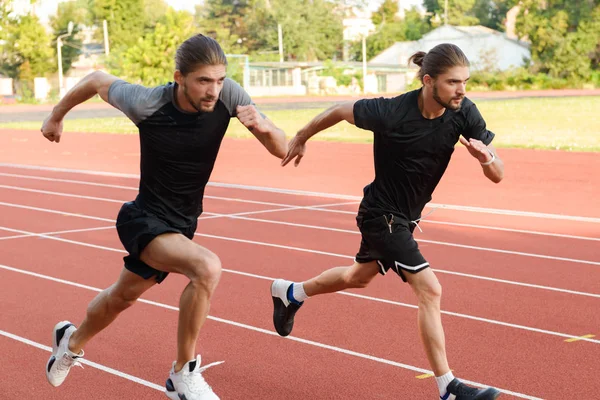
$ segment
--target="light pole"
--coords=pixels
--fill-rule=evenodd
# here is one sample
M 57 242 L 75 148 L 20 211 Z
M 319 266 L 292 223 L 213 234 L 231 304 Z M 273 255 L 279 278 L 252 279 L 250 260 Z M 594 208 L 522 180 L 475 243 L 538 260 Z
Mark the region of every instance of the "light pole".
M 283 55 L 283 41 L 282 28 L 281 24 L 278 23 L 278 36 L 279 54 L 280 60 L 278 61 L 282 64 L 284 60 Z
M 363 94 L 366 94 L 366 89 L 367 69 L 367 57 L 366 44 L 366 40 L 367 34 L 362 35 L 362 54 L 363 82 Z
M 58 67 L 59 89 L 59 98 L 62 98 L 64 96 L 65 92 L 63 84 L 62 54 L 61 52 L 62 42 L 62 38 L 70 36 L 72 33 L 73 27 L 73 23 L 71 20 L 68 24 L 68 34 L 59 35 L 57 38 L 57 49 Z

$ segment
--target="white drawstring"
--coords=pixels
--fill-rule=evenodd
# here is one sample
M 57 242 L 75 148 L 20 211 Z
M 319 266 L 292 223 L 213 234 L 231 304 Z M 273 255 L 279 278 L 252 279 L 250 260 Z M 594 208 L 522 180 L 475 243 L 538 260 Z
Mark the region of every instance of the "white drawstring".
M 410 222 L 416 225 L 416 226 L 422 234 L 423 230 L 420 227 L 419 223 L 418 222 L 424 219 L 440 207 L 435 207 L 429 212 L 425 215 L 415 220 L 411 221 Z

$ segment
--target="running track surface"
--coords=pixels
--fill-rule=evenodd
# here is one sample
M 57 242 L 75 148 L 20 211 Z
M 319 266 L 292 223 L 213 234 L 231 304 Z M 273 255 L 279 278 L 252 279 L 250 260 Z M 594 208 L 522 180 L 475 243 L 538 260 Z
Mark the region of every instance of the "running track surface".
M 226 361 L 206 371 L 205 377 L 223 399 L 437 399 L 435 380 L 425 376 L 429 369 L 416 329 L 416 301 L 409 287 L 393 274 L 377 278 L 368 289 L 310 298 L 298 315 L 293 337 L 283 339 L 272 332 L 270 279 L 278 277 L 302 281 L 330 267 L 350 264 L 361 240 L 353 221 L 362 187 L 373 178 L 371 146 L 313 142 L 299 168 L 282 167 L 254 140 L 225 140 L 214 172 L 195 240 L 220 255 L 224 271 L 198 345 L 204 363 Z M 600 166 L 598 154 L 499 150 L 506 163 L 506 179 L 499 186 L 486 181 L 474 160 L 459 146 L 449 169 L 426 212 L 436 209 L 422 223 L 416 237 L 444 287 L 442 306 L 450 364 L 456 375 L 475 384 L 496 386 L 505 392 L 503 398 L 598 399 L 597 377 L 600 366 Z M 178 298 L 186 280 L 173 274 L 87 345 L 84 369 L 75 368 L 63 386 L 55 390 L 45 381 L 44 368 L 51 344 L 51 329 L 58 320 L 68 319 L 79 324 L 89 301 L 116 279 L 122 267 L 123 252 L 113 226 L 120 204 L 136 195 L 139 150 L 136 136 L 66 134 L 59 145 L 48 143 L 36 132 L 3 130 L 4 145 L 0 151 L 0 300 L 1 398 L 163 399 L 161 391 L 174 355 Z M 102 171 L 104 175 L 74 170 Z

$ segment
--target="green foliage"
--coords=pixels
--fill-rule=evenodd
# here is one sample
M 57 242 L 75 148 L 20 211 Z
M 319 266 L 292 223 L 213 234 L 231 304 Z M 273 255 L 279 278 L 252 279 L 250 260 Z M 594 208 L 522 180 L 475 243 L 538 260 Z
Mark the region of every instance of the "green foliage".
M 145 9 L 145 0 L 89 0 L 91 19 L 97 26 L 102 27 L 102 21 L 107 20 L 109 35 L 109 42 L 111 50 L 119 51 L 123 48 L 133 46 L 144 34 L 147 25 L 144 13 Z M 100 39 L 102 32 L 101 28 L 98 33 L 98 39 Z
M 59 35 L 67 34 L 68 30 L 68 25 L 71 20 L 74 24 L 72 35 L 62 38 L 63 46 L 61 52 L 63 73 L 67 72 L 76 58 L 81 54 L 82 41 L 78 34 L 80 31 L 80 26 L 86 22 L 89 18 L 89 13 L 87 8 L 83 8 L 76 2 L 65 2 L 58 4 L 57 14 L 50 17 L 50 25 L 53 31 L 53 43 L 55 43 Z
M 398 2 L 394 0 L 384 0 L 378 10 L 372 15 L 371 20 L 375 25 L 379 25 L 384 22 L 390 22 L 394 21 L 399 10 Z
M 138 39 L 136 43 L 123 52 L 116 55 L 118 63 L 113 59 L 114 65 L 118 65 L 113 72 L 127 79 L 131 82 L 139 83 L 149 86 L 157 86 L 173 80 L 174 64 L 175 53 L 178 46 L 184 41 L 195 33 L 193 18 L 188 12 L 183 11 L 179 12 L 169 9 L 164 17 L 164 22 L 157 23 L 153 31 Z
M 419 11 L 414 7 L 405 12 L 404 20 L 396 18 L 379 26 L 376 31 L 368 37 L 366 41 L 367 59 L 371 59 L 391 46 L 396 42 L 403 41 L 411 41 L 420 39 L 423 35 L 431 30 L 431 26 L 426 19 L 422 17 Z M 352 59 L 362 61 L 362 41 L 358 41 L 352 44 L 350 52 Z
M 479 20 L 479 24 L 497 30 L 504 31 L 505 29 L 504 22 L 507 12 L 513 7 L 518 4 L 519 0 L 476 0 L 471 12 L 473 16 Z
M 531 41 L 532 58 L 535 70 L 549 75 L 553 78 L 563 79 L 567 81 L 580 84 L 589 79 L 593 69 L 598 69 L 598 63 L 600 51 L 600 0 L 588 0 L 577 2 L 558 0 L 546 4 L 537 0 L 523 0 L 517 22 L 517 32 L 522 37 L 526 37 Z
M 331 76 L 335 78 L 337 85 L 342 86 L 349 86 L 352 82 L 352 78 L 356 78 L 360 86 L 362 87 L 362 72 L 347 73 L 348 68 L 343 67 L 345 66 L 336 65 L 333 61 L 329 60 L 324 63 L 325 69 L 322 70 L 320 74 L 322 76 Z
M 203 7 L 197 6 L 196 22 L 200 29 L 201 33 L 208 35 L 216 39 L 226 53 L 239 54 L 247 53 L 247 46 L 248 30 L 245 16 L 251 12 L 248 0 L 206 0 Z
M 334 2 L 327 0 L 207 0 L 203 7 L 197 6 L 197 22 L 201 32 L 210 34 L 220 43 L 226 53 L 239 54 L 252 54 L 255 59 L 278 60 L 278 24 L 282 25 L 284 56 L 285 60 L 315 61 L 332 58 L 341 50 L 342 24 L 342 14 L 337 11 Z
M 5 45 L 3 49 L 0 71 L 10 77 L 21 81 L 21 89 L 29 95 L 33 87 L 33 81 L 35 77 L 42 76 L 56 69 L 54 61 L 52 48 L 49 37 L 37 17 L 29 15 L 24 15 L 11 20 L 5 30 Z

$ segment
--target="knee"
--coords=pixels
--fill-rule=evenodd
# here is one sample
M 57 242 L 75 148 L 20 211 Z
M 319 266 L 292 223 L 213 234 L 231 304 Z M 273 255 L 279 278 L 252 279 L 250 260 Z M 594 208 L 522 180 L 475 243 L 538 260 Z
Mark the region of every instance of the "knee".
M 442 291 L 442 287 L 438 280 L 434 280 L 436 281 L 429 282 L 425 285 L 422 286 L 418 292 L 418 296 L 420 303 L 428 305 L 439 305 L 441 302 Z
M 192 262 L 191 273 L 189 277 L 191 282 L 194 286 L 201 287 L 211 293 L 213 292 L 219 282 L 222 270 L 220 259 L 215 253 L 204 253 L 194 257 Z
M 125 290 L 118 290 L 118 288 L 115 288 L 109 292 L 108 297 L 108 305 L 112 310 L 117 312 L 121 312 L 132 306 L 136 302 L 139 297 L 139 295 L 131 291 Z

